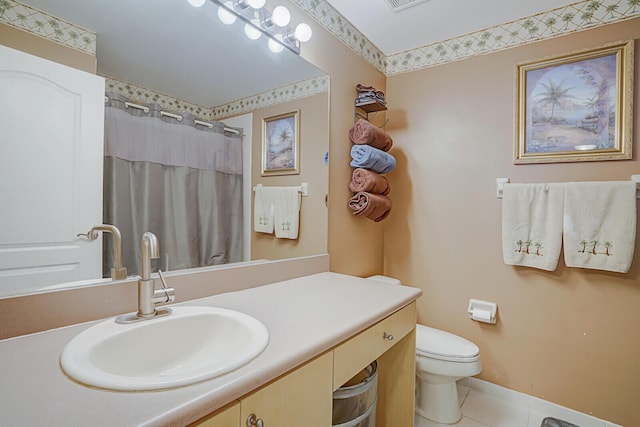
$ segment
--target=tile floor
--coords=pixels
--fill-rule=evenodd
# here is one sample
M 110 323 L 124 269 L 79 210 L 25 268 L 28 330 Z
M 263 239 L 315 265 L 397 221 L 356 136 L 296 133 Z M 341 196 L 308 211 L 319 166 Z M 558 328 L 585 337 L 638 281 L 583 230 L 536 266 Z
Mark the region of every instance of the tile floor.
M 459 381 L 458 386 L 458 393 L 463 415 L 462 420 L 453 426 L 458 427 L 540 427 L 543 419 L 547 417 L 554 417 L 574 424 L 580 427 L 621 427 L 612 423 L 553 404 L 549 402 L 520 393 L 483 381 L 472 378 Z M 432 422 L 416 415 L 413 427 L 447 427 L 448 425 Z

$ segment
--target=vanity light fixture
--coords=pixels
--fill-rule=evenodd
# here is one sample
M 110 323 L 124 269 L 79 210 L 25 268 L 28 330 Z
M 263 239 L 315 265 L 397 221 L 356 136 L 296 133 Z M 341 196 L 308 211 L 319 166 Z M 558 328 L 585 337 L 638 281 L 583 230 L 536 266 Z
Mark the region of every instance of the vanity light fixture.
M 254 9 L 260 9 L 265 6 L 266 2 L 266 0 L 244 0 L 244 2 Z
M 265 22 L 267 25 L 271 24 L 275 25 L 279 27 L 286 27 L 290 23 L 291 19 L 291 15 L 289 11 L 286 7 L 282 6 L 276 6 L 273 11 L 270 18 L 265 19 Z
M 275 53 L 282 51 L 285 47 L 296 54 L 300 54 L 300 44 L 309 41 L 312 35 L 311 27 L 305 23 L 298 24 L 294 31 L 289 25 L 291 18 L 291 13 L 285 6 L 277 6 L 271 11 L 265 8 L 266 0 L 210 0 L 218 6 L 218 17 L 225 24 L 231 25 L 236 22 L 237 18 L 244 22 L 244 31 L 246 36 L 253 40 L 257 40 L 263 34 L 267 36 L 269 49 Z M 201 0 L 187 0 L 191 3 Z
M 223 23 L 227 25 L 231 25 L 237 21 L 237 15 L 230 11 L 233 7 L 231 1 L 227 1 L 224 3 L 226 7 L 219 6 L 217 13 L 219 19 Z
M 301 23 L 296 26 L 296 28 L 294 32 L 294 38 L 298 40 L 303 43 L 309 41 L 311 38 L 312 34 L 312 30 L 310 26 L 305 23 Z
M 270 38 L 268 41 L 268 47 L 272 53 L 278 53 L 280 52 L 284 49 L 284 45 L 282 43 L 282 36 L 280 35 L 276 35 L 276 38 Z
M 256 40 L 260 38 L 262 34 L 262 33 L 258 28 L 257 21 L 253 20 L 252 19 L 252 23 L 246 23 L 244 27 L 244 32 L 247 37 L 252 40 Z
M 191 6 L 196 7 L 202 7 L 206 1 L 207 0 L 187 0 Z

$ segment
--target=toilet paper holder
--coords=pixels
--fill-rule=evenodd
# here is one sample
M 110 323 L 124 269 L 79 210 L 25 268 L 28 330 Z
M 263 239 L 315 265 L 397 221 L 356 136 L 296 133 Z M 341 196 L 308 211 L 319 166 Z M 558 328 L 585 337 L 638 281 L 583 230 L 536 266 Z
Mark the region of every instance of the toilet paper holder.
M 474 299 L 470 299 L 469 303 L 468 310 L 469 317 L 473 320 L 481 322 L 494 324 L 496 323 L 497 303 L 493 302 L 486 301 Z

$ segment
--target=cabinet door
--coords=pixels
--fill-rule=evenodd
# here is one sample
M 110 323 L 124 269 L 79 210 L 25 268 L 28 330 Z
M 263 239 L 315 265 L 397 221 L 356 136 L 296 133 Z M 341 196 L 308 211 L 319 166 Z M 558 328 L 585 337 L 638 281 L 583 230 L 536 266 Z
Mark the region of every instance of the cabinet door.
M 304 426 L 309 427 L 329 427 L 332 422 L 332 376 L 333 352 L 328 352 L 255 392 L 241 399 L 241 426 L 245 427 L 248 418 L 253 414 L 256 419 L 261 419 L 264 427 Z
M 237 427 L 241 426 L 240 419 L 240 403 L 236 401 L 223 408 L 192 424 L 188 427 Z

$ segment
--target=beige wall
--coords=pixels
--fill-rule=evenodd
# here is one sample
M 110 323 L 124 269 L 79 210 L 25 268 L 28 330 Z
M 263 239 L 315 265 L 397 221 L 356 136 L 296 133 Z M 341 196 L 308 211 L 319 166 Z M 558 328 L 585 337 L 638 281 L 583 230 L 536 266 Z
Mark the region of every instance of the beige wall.
M 640 248 L 636 246 L 632 269 L 627 275 L 564 267 L 562 260 L 555 272 L 503 265 L 501 249 L 501 200 L 495 197 L 495 179 L 508 176 L 514 183 L 601 180 L 630 180 L 630 175 L 640 173 L 637 142 L 640 131 L 640 96 L 637 59 L 635 75 L 634 160 L 540 165 L 512 165 L 515 63 L 626 39 L 640 38 L 640 18 L 475 58 L 392 77 L 387 80 L 390 124 L 389 129 L 395 144 L 391 152 L 399 160 L 397 170 L 390 174 L 394 209 L 384 228 L 384 273 L 425 291 L 418 303 L 418 321 L 466 337 L 479 345 L 483 362 L 482 379 L 627 426 L 640 426 L 640 317 Z M 498 302 L 499 322 L 494 326 L 471 321 L 465 312 L 470 297 Z M 636 59 L 640 43 L 636 40 Z
M 69 66 L 95 74 L 97 67 L 96 58 L 89 54 L 81 52 L 63 45 L 23 31 L 2 23 L 0 23 L 0 40 L 3 45 Z
M 347 206 L 347 201 L 352 195 L 348 188 L 351 177 L 352 169 L 349 165 L 351 144 L 347 132 L 354 122 L 354 100 L 356 96 L 355 87 L 357 83 L 372 85 L 384 92 L 386 77 L 368 63 L 297 7 L 292 4 L 292 22 L 304 21 L 312 25 L 313 35 L 311 41 L 302 46 L 301 56 L 330 75 L 330 135 L 329 230 L 328 247 L 331 258 L 331 271 L 360 276 L 382 273 L 383 260 L 383 223 L 375 223 L 367 219 L 354 217 Z
M 251 188 L 260 183 L 265 186 L 296 186 L 306 181 L 309 186 L 309 196 L 301 198 L 300 225 L 298 240 L 276 238 L 274 234 L 256 233 L 253 229 L 253 215 L 252 219 L 251 248 L 251 259 L 281 259 L 323 253 L 327 253 L 327 241 L 328 215 L 324 200 L 327 193 L 329 180 L 328 166 L 323 163 L 324 155 L 328 148 L 328 93 L 322 93 L 316 95 L 253 111 Z M 299 110 L 300 164 L 300 175 L 261 176 L 262 143 L 262 119 L 290 112 Z M 251 212 L 253 212 L 254 199 L 252 196 Z

